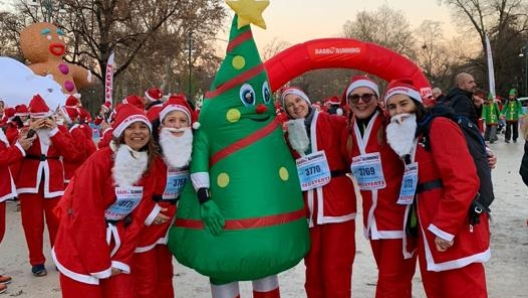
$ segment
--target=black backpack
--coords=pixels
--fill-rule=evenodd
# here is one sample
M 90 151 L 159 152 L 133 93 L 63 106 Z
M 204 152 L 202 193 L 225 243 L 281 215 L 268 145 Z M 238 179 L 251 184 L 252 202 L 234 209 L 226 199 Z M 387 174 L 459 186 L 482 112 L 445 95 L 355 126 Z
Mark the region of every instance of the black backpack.
M 466 117 L 457 115 L 454 112 L 451 108 L 442 106 L 435 106 L 429 110 L 429 114 L 424 121 L 419 124 L 416 135 L 422 135 L 424 148 L 430 150 L 429 130 L 432 120 L 437 117 L 445 117 L 457 123 L 465 137 L 469 151 L 474 161 L 480 181 L 479 193 L 472 204 L 470 212 L 470 216 L 476 217 L 471 219 L 473 223 L 478 223 L 478 215 L 484 212 L 490 212 L 490 206 L 495 198 L 494 195 L 491 173 L 491 169 L 488 162 L 488 157 L 484 140 L 477 126 Z

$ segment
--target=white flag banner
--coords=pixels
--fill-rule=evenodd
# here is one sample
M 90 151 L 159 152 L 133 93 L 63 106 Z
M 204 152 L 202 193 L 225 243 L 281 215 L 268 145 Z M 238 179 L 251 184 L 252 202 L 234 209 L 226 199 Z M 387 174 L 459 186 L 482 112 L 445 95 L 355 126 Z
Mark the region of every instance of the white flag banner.
M 111 107 L 112 106 L 113 100 L 113 75 L 115 70 L 115 66 L 114 53 L 112 53 L 109 58 L 107 64 L 106 68 L 105 83 L 105 102 L 109 102 Z
M 490 92 L 495 100 L 495 82 L 494 69 L 492 53 L 490 42 L 488 35 L 486 35 L 486 44 L 487 62 L 488 66 L 489 82 L 489 86 Z

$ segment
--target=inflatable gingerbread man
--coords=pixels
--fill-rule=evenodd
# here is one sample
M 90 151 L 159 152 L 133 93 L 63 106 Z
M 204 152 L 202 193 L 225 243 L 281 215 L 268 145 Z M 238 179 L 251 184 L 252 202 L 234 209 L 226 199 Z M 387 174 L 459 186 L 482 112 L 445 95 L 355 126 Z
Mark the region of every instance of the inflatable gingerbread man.
M 51 74 L 56 82 L 60 84 L 64 93 L 71 94 L 77 94 L 77 89 L 88 85 L 92 83 L 92 75 L 90 71 L 79 66 L 68 63 L 63 58 L 66 52 L 66 48 L 64 32 L 52 24 L 43 22 L 30 25 L 22 30 L 20 36 L 20 45 L 23 55 L 29 62 L 29 67 L 36 75 L 46 76 Z

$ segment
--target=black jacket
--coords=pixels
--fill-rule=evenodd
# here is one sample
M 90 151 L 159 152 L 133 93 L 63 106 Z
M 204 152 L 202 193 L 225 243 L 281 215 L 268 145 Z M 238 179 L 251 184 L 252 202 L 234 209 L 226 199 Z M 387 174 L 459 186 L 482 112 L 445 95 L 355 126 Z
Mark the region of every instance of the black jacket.
M 446 100 L 450 103 L 447 105 L 452 108 L 457 116 L 463 116 L 468 118 L 472 122 L 476 125 L 478 125 L 478 120 L 482 112 L 482 107 L 477 108 L 473 102 L 473 94 L 469 92 L 463 90 L 455 86 L 446 96 Z
M 524 183 L 528 186 L 528 141 L 525 141 L 524 150 L 524 155 L 523 155 L 519 172 L 522 178 Z

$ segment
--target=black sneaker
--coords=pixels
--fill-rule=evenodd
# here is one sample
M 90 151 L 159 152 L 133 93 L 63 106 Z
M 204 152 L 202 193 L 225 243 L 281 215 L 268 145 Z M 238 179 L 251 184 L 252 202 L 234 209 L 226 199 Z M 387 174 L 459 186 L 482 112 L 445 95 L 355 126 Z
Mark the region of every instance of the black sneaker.
M 517 143 L 517 142 L 516 138 L 514 141 L 513 139 L 513 143 Z
M 47 275 L 47 271 L 44 266 L 43 264 L 41 264 L 33 266 L 31 270 L 34 276 L 39 277 L 45 276 Z
M 510 141 L 509 140 L 505 140 L 506 143 L 510 143 Z

